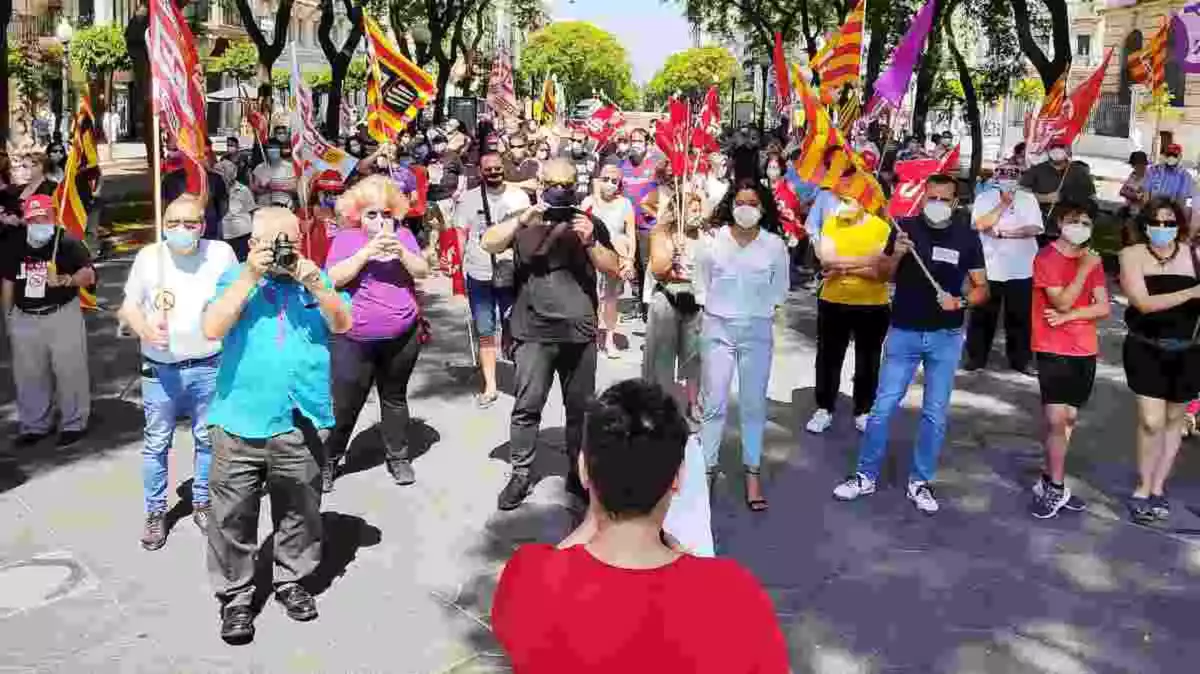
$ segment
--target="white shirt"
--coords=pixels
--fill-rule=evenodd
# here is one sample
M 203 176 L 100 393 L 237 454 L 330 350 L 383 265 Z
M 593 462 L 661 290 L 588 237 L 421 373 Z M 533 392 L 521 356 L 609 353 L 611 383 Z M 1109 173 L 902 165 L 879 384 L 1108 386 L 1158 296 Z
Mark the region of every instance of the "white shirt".
M 258 206 L 249 188 L 240 182 L 235 181 L 228 185 L 228 204 L 227 211 L 222 221 L 221 232 L 224 239 L 229 240 L 250 234 L 252 229 L 252 213 Z
M 167 313 L 167 329 L 170 346 L 165 350 L 142 343 L 142 354 L 149 359 L 162 363 L 172 363 L 184 360 L 208 357 L 221 351 L 221 342 L 207 339 L 201 329 L 203 311 L 215 295 L 218 280 L 229 267 L 238 264 L 233 249 L 223 241 L 201 240 L 195 253 L 191 255 L 178 255 L 170 252 L 165 243 L 157 243 L 144 247 L 138 252 L 125 285 L 125 296 L 134 300 L 149 321 L 157 320 L 158 312 L 155 308 L 155 298 L 160 288 L 169 292 L 174 304 Z
M 789 287 L 789 261 L 787 248 L 783 238 L 761 229 L 756 238 L 743 248 L 734 239 L 730 229 L 736 224 L 719 228 L 709 244 L 699 248 L 697 257 L 696 274 L 693 284 L 698 302 L 704 305 L 706 314 L 728 319 L 773 318 L 776 307 L 785 302 Z
M 492 256 L 481 248 L 481 239 L 487 227 L 483 209 L 482 193 L 485 188 L 481 187 L 466 191 L 454 211 L 454 225 L 466 233 L 466 242 L 463 253 L 463 270 L 466 275 L 480 281 L 492 281 Z M 493 226 L 500 223 L 511 213 L 531 207 L 531 203 L 527 194 L 521 189 L 513 185 L 506 185 L 502 194 L 488 194 L 488 206 Z
M 581 205 L 581 210 L 589 211 L 603 222 L 609 231 L 615 245 L 626 240 L 626 217 L 632 219 L 634 212 L 632 201 L 619 193 L 614 199 L 606 201 L 605 199 L 597 197 L 587 197 Z
M 1003 281 L 1033 278 L 1033 260 L 1039 251 L 1036 238 L 1003 239 L 981 233 L 980 237 L 984 254 L 987 278 L 993 281 Z M 1037 226 L 1039 234 L 1044 231 L 1042 216 L 1037 200 L 1031 192 L 1018 189 L 1013 195 L 1013 202 L 1000 216 L 993 228 L 995 232 L 1011 232 L 1024 227 Z M 972 210 L 973 221 L 996 208 L 1000 200 L 1000 189 L 989 189 L 976 197 Z

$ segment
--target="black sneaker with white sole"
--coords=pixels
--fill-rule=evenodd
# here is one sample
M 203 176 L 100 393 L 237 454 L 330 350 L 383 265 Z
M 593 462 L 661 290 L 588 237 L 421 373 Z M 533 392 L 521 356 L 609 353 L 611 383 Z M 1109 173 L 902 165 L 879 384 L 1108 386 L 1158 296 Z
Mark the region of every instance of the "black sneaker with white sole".
M 1082 499 L 1068 489 L 1069 499 L 1060 509 L 1075 512 L 1081 512 L 1087 509 L 1087 503 Z M 1033 493 L 1036 498 L 1041 498 L 1044 492 L 1045 486 L 1050 483 L 1044 475 L 1039 481 L 1034 483 L 1033 488 Z
M 1035 495 L 1031 509 L 1031 513 L 1035 518 L 1048 519 L 1055 517 L 1070 499 L 1070 490 L 1066 486 L 1058 487 L 1051 484 L 1045 484 L 1042 489 L 1040 495 Z

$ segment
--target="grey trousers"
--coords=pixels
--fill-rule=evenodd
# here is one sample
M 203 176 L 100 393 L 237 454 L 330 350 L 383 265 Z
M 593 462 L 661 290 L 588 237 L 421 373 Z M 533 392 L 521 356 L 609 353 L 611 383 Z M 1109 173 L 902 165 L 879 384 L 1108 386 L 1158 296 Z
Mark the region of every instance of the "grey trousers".
M 53 431 L 55 406 L 58 410 L 60 430 L 79 431 L 87 428 L 90 410 L 90 385 L 84 321 L 78 301 L 73 301 L 54 312 L 44 315 L 27 314 L 15 308 L 8 321 L 20 432 L 41 434 Z
M 701 312 L 685 317 L 673 307 L 663 293 L 655 292 L 649 305 L 642 373 L 642 379 L 658 384 L 668 391 L 677 391 L 676 382 L 683 380 L 698 380 L 700 360 L 699 356 Z M 686 288 L 690 291 L 689 286 L 677 286 L 676 290 Z
M 213 455 L 209 479 L 211 506 L 207 562 L 212 586 L 221 605 L 250 605 L 254 592 L 255 557 L 258 550 L 257 534 L 263 485 L 270 497 L 274 532 L 273 536 L 274 586 L 298 582 L 315 570 L 321 558 L 320 471 L 317 457 L 321 456 L 328 429 L 316 429 L 311 422 L 297 412 L 294 416 L 297 429 L 264 440 L 243 438 L 229 433 L 217 426 L 210 427 Z

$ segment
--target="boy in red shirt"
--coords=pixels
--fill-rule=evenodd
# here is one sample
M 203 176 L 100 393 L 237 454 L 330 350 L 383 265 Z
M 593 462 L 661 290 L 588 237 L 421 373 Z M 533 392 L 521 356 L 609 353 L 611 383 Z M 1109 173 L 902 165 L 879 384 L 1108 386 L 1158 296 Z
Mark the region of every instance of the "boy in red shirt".
M 1075 511 L 1083 510 L 1086 505 L 1065 486 L 1065 458 L 1079 410 L 1090 397 L 1094 381 L 1099 342 L 1096 324 L 1110 315 L 1109 298 L 1100 257 L 1087 247 L 1092 235 L 1092 222 L 1085 206 L 1064 202 L 1055 207 L 1062 236 L 1039 252 L 1034 262 L 1032 318 L 1032 348 L 1037 358 L 1038 376 L 1046 424 L 1045 447 L 1046 469 L 1034 489 L 1033 516 L 1043 519 L 1053 518 L 1063 508 Z
M 604 674 L 642 672 L 704 674 L 785 674 L 789 669 L 786 646 L 769 598 L 751 574 L 732 560 L 689 556 L 671 547 L 662 534 L 663 521 L 677 485 L 689 426 L 671 396 L 657 385 L 636 379 L 615 384 L 590 405 L 579 463 L 580 479 L 605 514 L 598 518 L 596 530 L 587 541 L 561 550 L 548 545 L 522 545 L 503 570 L 493 603 L 492 627 L 516 674 Z

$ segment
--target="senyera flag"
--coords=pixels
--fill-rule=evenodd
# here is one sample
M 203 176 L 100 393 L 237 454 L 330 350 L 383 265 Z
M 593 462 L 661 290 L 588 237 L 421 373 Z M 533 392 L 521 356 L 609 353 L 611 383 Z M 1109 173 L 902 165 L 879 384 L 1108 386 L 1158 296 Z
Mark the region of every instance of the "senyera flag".
M 205 116 L 204 77 L 192 34 L 180 10 L 172 0 L 151 0 L 149 7 L 149 24 L 147 35 L 152 76 L 152 91 L 154 110 L 159 117 L 162 128 L 184 156 L 184 166 L 187 176 L 187 192 L 203 195 L 207 192 L 205 164 L 207 130 Z
M 958 167 L 960 159 L 960 146 L 956 147 L 942 159 L 929 158 L 900 161 L 895 163 L 896 183 L 888 208 L 888 213 L 894 217 L 905 217 L 915 215 L 925 191 L 928 178 L 937 173 L 949 173 Z
M 79 110 L 76 116 L 72 138 L 64 171 L 64 178 L 55 191 L 53 197 L 60 223 L 69 234 L 86 245 L 87 209 L 91 206 L 95 183 L 99 175 L 95 136 L 95 120 L 90 101 L 90 96 L 86 94 L 81 97 Z M 80 288 L 79 293 L 82 309 L 95 311 L 98 307 L 94 288 Z
M 1049 110 L 1044 106 L 1042 111 L 1033 123 L 1027 149 L 1030 154 L 1040 154 L 1048 148 L 1052 142 L 1061 142 L 1070 145 L 1081 134 L 1090 113 L 1098 99 L 1106 71 L 1113 54 L 1113 49 L 1109 49 L 1101 65 L 1077 88 L 1071 94 Z
M 793 168 L 800 179 L 824 188 L 861 204 L 865 210 L 875 213 L 883 210 L 886 205 L 886 198 L 881 187 L 861 157 L 853 151 L 809 86 L 801 79 L 797 84 L 795 93 L 804 113 L 804 133 L 800 141 L 799 157 L 793 162 Z
M 367 116 L 368 130 L 373 138 L 380 142 L 395 141 L 400 132 L 407 127 L 435 96 L 436 87 L 431 76 L 410 60 L 405 58 L 377 22 L 364 12 L 363 16 L 369 63 L 367 74 Z

